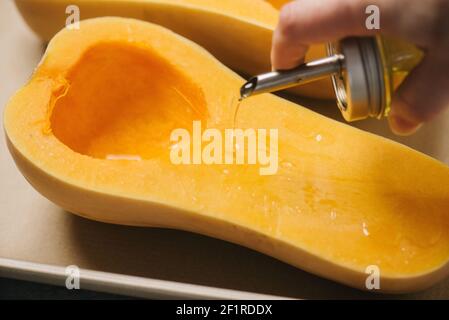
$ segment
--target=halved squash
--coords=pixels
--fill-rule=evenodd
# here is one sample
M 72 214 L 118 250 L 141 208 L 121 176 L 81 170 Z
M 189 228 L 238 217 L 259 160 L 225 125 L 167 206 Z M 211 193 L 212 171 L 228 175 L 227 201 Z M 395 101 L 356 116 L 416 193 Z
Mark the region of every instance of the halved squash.
M 292 0 L 265 0 L 268 2 L 274 7 L 278 9 L 279 9 L 288 2 L 294 1 Z
M 425 288 L 445 277 L 449 270 L 449 168 L 442 163 L 402 145 L 332 120 L 272 95 L 266 94 L 244 100 L 236 121 L 240 128 L 278 128 L 279 166 L 277 174 L 261 176 L 255 165 L 175 165 L 170 160 L 170 132 L 176 128 L 190 128 L 193 121 L 202 121 L 203 128 L 232 128 L 238 90 L 244 81 L 196 44 L 160 26 L 126 18 L 98 18 L 82 22 L 80 30 L 62 30 L 50 43 L 42 61 L 29 82 L 8 103 L 4 117 L 8 146 L 19 168 L 30 183 L 47 198 L 67 210 L 90 219 L 119 224 L 183 229 L 230 241 L 262 252 L 315 274 L 358 288 L 365 288 L 367 267 L 374 265 L 380 269 L 380 290 L 387 292 L 406 292 Z
M 269 2 L 277 6 L 281 2 L 272 0 L 268 2 L 260 0 L 109 0 L 15 0 L 17 6 L 28 25 L 42 38 L 48 41 L 61 29 L 65 26 L 67 17 L 66 8 L 70 5 L 78 5 L 82 19 L 104 16 L 117 16 L 134 18 L 162 25 L 199 44 L 205 48 L 226 65 L 233 69 L 249 75 L 253 75 L 269 71 L 271 67 L 270 62 L 270 54 L 272 34 L 278 19 L 278 12 Z M 306 96 L 329 99 L 335 99 L 330 78 L 292 89 L 291 91 Z M 316 45 L 311 48 L 306 58 L 308 61 L 326 54 L 324 45 Z

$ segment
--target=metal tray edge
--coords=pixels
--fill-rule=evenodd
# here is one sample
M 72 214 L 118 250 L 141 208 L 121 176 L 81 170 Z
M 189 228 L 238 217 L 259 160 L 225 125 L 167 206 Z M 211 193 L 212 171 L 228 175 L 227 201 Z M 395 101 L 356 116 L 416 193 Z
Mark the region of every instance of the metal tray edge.
M 118 274 L 91 270 L 80 268 L 80 287 L 83 289 L 103 292 L 130 296 L 138 298 L 157 299 L 204 299 L 235 300 L 268 300 L 291 299 L 286 297 L 262 294 L 229 289 L 225 289 L 207 286 L 170 281 Z M 65 282 L 67 278 L 66 268 L 59 266 L 25 261 L 0 258 L 0 277 L 10 278 L 49 284 L 59 286 L 65 286 Z

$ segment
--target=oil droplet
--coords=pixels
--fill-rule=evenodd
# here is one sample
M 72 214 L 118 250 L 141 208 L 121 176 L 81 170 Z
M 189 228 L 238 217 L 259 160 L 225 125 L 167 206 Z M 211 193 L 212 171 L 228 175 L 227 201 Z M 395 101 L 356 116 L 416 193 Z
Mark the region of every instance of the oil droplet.
M 288 168 L 292 168 L 293 166 L 294 165 L 290 162 L 283 162 L 280 164 L 284 167 Z
M 363 233 L 365 236 L 369 236 L 370 234 L 367 228 L 367 226 L 365 222 L 363 222 L 362 225 L 362 229 Z
M 241 188 L 243 187 L 239 186 L 238 185 L 237 190 L 241 191 L 243 189 Z
M 228 169 L 224 169 L 223 172 L 226 176 L 227 175 L 229 174 L 229 170 Z
M 335 210 L 333 210 L 330 212 L 330 216 L 331 220 L 335 220 L 337 216 L 337 214 Z
M 315 139 L 317 142 L 321 142 L 323 138 L 321 134 L 317 134 L 315 137 Z

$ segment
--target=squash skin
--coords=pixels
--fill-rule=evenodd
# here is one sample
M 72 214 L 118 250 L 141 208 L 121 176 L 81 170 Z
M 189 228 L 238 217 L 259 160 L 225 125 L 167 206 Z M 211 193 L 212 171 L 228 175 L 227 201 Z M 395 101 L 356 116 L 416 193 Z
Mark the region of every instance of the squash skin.
M 67 15 L 63 14 L 67 5 L 79 5 L 82 19 L 104 16 L 117 16 L 134 18 L 162 25 L 197 43 L 209 51 L 223 63 L 231 68 L 247 75 L 253 75 L 266 72 L 271 69 L 270 56 L 272 33 L 277 23 L 278 13 L 271 5 L 262 0 L 237 0 L 233 1 L 213 0 L 115 0 L 100 1 L 96 0 L 89 1 L 79 0 L 15 0 L 18 9 L 32 30 L 44 40 L 49 41 L 57 31 L 64 27 Z M 335 96 L 330 78 L 296 87 L 288 90 L 292 93 L 314 98 L 334 100 Z M 324 45 L 317 45 L 311 47 L 306 57 L 306 62 L 326 55 Z M 279 7 L 279 0 L 275 5 Z
M 410 210 L 407 214 L 412 218 L 425 214 L 419 210 L 425 208 L 439 218 L 438 224 L 446 227 L 437 243 L 445 253 L 434 262 L 430 262 L 418 272 L 411 272 L 399 266 L 381 277 L 381 290 L 385 292 L 410 292 L 428 287 L 448 274 L 448 233 L 449 191 L 444 187 L 449 181 L 449 169 L 442 164 L 408 148 L 325 118 L 272 95 L 266 95 L 249 99 L 238 120 L 247 126 L 280 127 L 280 157 L 290 161 L 296 169 L 285 169 L 275 178 L 261 178 L 235 168 L 236 174 L 224 187 L 238 183 L 260 192 L 254 201 L 246 198 L 247 194 L 236 194 L 232 205 L 217 200 L 210 202 L 205 189 L 222 190 L 216 168 L 210 167 L 176 169 L 160 160 L 131 163 L 123 161 L 112 164 L 106 160 L 95 159 L 73 152 L 52 135 L 42 134 L 42 123 L 35 122 L 46 116 L 49 98 L 53 92 L 59 90 L 64 73 L 85 49 L 108 36 L 130 45 L 143 44 L 155 47 L 180 66 L 193 62 L 193 67 L 203 65 L 204 70 L 187 69 L 186 73 L 198 82 L 211 76 L 220 76 L 223 85 L 218 89 L 212 84 L 202 83 L 213 125 L 229 125 L 230 121 L 217 119 L 233 112 L 229 108 L 222 113 L 218 105 L 226 109 L 224 102 L 228 101 L 229 90 L 238 87 L 243 81 L 194 44 L 162 28 L 138 21 L 115 18 L 103 18 L 83 22 L 82 31 L 74 33 L 64 30 L 50 43 L 47 53 L 30 82 L 12 98 L 5 112 L 5 126 L 8 146 L 19 168 L 30 183 L 46 197 L 67 210 L 88 218 L 111 223 L 172 228 L 201 233 L 250 247 L 310 272 L 364 290 L 366 275 L 360 266 L 342 258 L 352 245 L 361 250 L 377 249 L 375 240 L 362 238 L 356 245 L 350 240 L 358 239 L 350 229 L 337 233 L 325 226 L 330 222 L 319 217 L 317 221 L 328 234 L 334 247 L 320 246 L 319 241 L 328 241 L 312 231 L 312 242 L 305 241 L 308 226 L 304 227 L 298 217 L 288 214 L 280 207 L 274 207 L 271 215 L 265 216 L 258 206 L 249 210 L 247 204 L 255 205 L 265 193 L 285 205 L 295 204 L 296 198 L 301 198 L 300 190 L 306 193 L 312 189 L 322 189 L 340 196 L 346 191 L 351 203 L 343 201 L 335 204 L 338 210 L 348 210 L 349 215 L 357 215 L 357 210 L 365 210 L 376 219 L 376 212 L 392 224 L 384 226 L 386 235 L 413 229 L 401 229 L 395 216 L 397 209 L 386 201 L 395 196 L 404 198 L 399 204 Z M 196 177 L 199 189 L 195 190 L 195 185 L 188 185 L 186 197 L 170 191 L 174 185 L 165 185 L 164 180 L 185 179 L 186 184 L 191 177 Z M 313 211 L 305 197 L 301 209 L 306 211 L 302 222 L 309 222 L 327 206 L 317 202 Z M 145 187 L 133 185 L 133 175 L 143 172 L 148 175 L 145 181 L 158 178 L 156 187 L 148 182 Z M 331 144 L 317 147 L 309 133 L 320 127 L 323 139 L 333 139 Z M 418 241 L 437 231 L 437 222 L 430 224 L 430 232 L 417 232 Z M 129 175 L 125 181 L 112 185 L 115 175 L 125 172 Z M 369 159 L 380 155 L 385 163 L 367 164 Z M 270 228 L 279 218 L 286 219 L 279 225 L 280 233 Z M 377 183 L 382 185 L 382 191 L 365 197 L 357 195 L 377 191 Z M 203 194 L 198 203 L 187 200 L 193 195 Z M 101 174 L 95 179 L 83 173 L 90 171 Z M 167 50 L 167 44 L 177 42 L 180 47 Z M 184 61 L 179 51 L 189 55 L 191 62 Z M 406 205 L 412 198 L 418 198 L 416 205 Z M 312 194 L 312 202 L 319 199 L 316 190 Z M 406 156 L 410 163 L 396 163 Z M 363 172 L 369 176 L 357 181 Z M 162 174 L 148 172 L 158 168 Z M 72 50 L 72 54 L 62 55 L 65 50 Z M 336 235 L 347 239 L 341 243 Z M 293 183 L 287 183 L 286 177 L 292 179 Z M 300 180 L 309 180 L 310 186 Z M 281 186 L 283 193 L 276 193 Z M 362 251 L 353 254 L 361 255 Z

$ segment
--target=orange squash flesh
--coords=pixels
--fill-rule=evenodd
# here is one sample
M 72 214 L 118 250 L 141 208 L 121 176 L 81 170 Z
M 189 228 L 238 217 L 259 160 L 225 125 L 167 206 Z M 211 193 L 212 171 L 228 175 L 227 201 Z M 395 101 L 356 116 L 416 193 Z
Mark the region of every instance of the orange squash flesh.
M 93 47 L 87 51 L 67 75 L 65 79 L 69 89 L 58 98 L 50 119 L 52 132 L 59 140 L 76 152 L 98 158 L 114 157 L 114 155 L 126 155 L 149 159 L 168 150 L 170 133 L 173 128 L 190 128 L 193 120 L 206 120 L 207 110 L 202 90 L 191 82 L 185 75 L 176 69 L 167 65 L 165 60 L 147 51 L 115 43 L 105 43 Z M 99 66 L 108 72 L 98 72 Z
M 240 128 L 277 128 L 279 132 L 279 169 L 276 175 L 261 176 L 255 165 L 173 165 L 169 158 L 171 129 L 182 127 L 190 129 L 193 120 L 201 120 L 204 127 L 223 129 L 232 127 L 239 87 L 244 81 L 195 44 L 161 27 L 140 21 L 120 18 L 99 18 L 82 22 L 80 30 L 63 30 L 50 42 L 46 54 L 29 83 L 13 97 L 6 108 L 4 121 L 9 148 L 19 168 L 30 183 L 45 196 L 65 209 L 91 219 L 119 224 L 175 228 L 199 233 L 230 241 L 255 249 L 310 272 L 359 288 L 365 288 L 366 266 L 377 265 L 381 272 L 381 290 L 387 292 L 406 292 L 428 287 L 446 276 L 449 270 L 449 167 L 404 146 L 334 121 L 272 95 L 262 95 L 243 101 L 236 123 Z
M 293 1 L 291 0 L 265 0 L 268 2 L 274 7 L 278 9 L 282 8 L 282 6 L 289 2 Z

